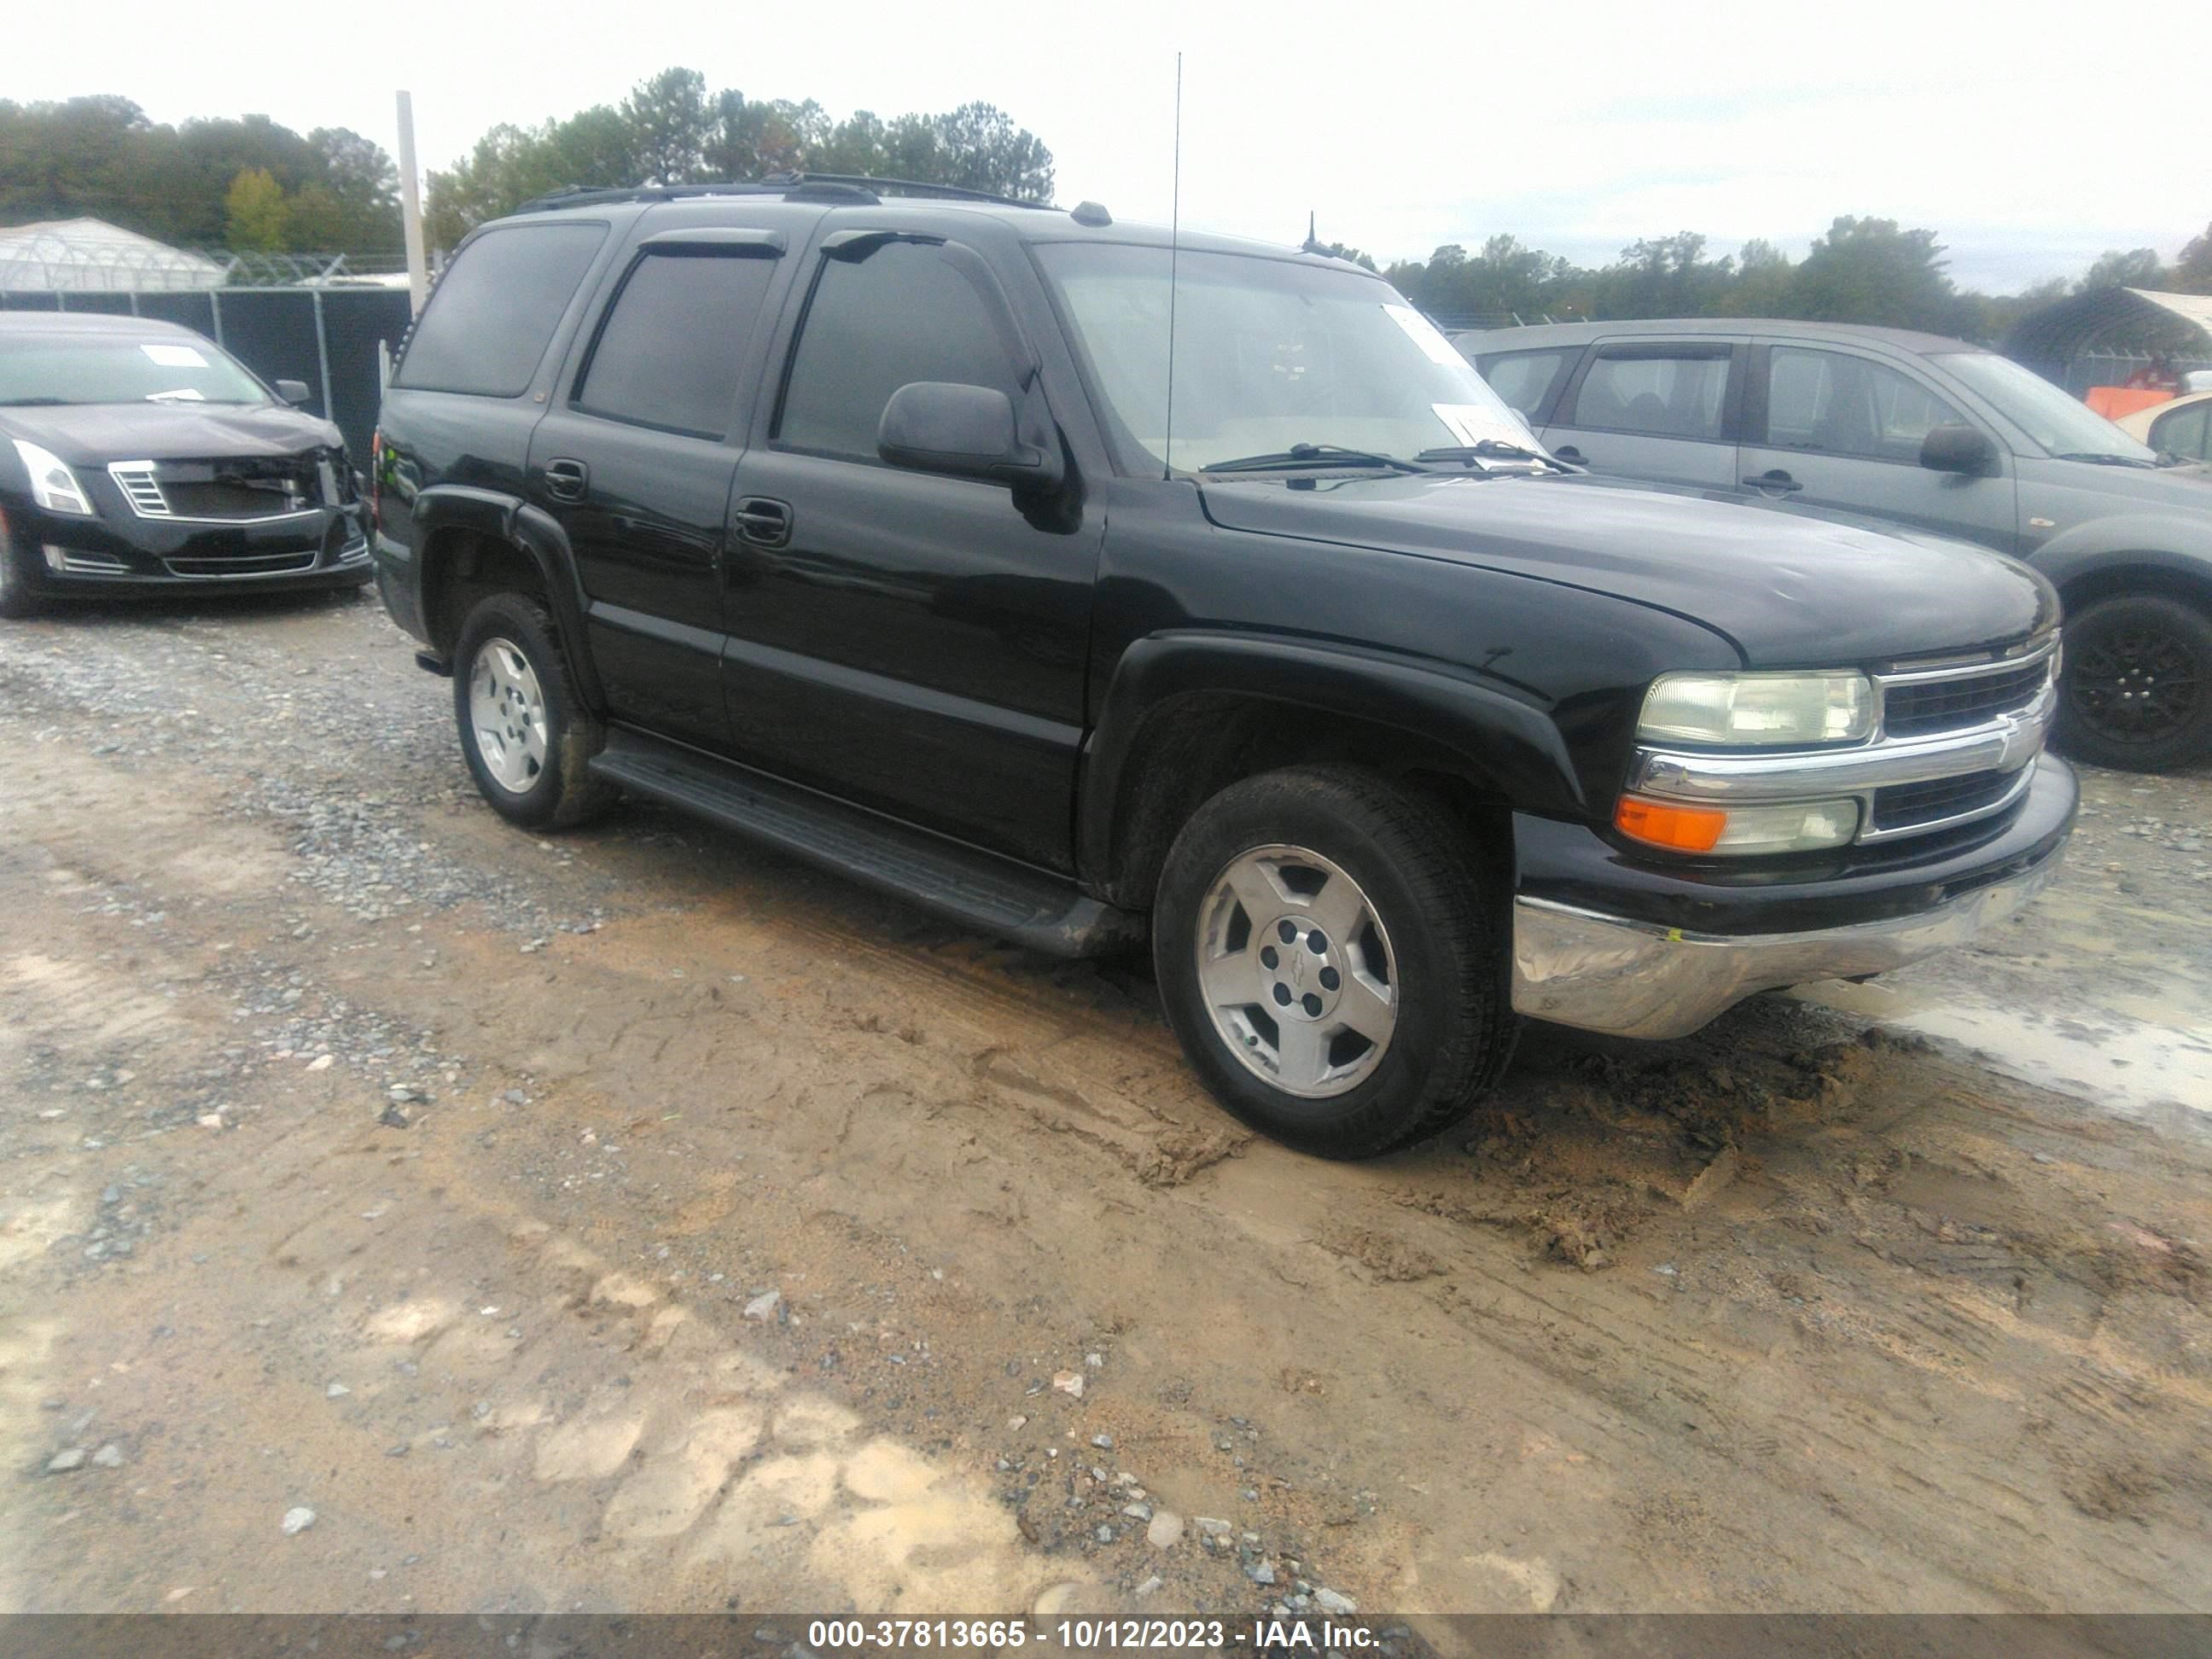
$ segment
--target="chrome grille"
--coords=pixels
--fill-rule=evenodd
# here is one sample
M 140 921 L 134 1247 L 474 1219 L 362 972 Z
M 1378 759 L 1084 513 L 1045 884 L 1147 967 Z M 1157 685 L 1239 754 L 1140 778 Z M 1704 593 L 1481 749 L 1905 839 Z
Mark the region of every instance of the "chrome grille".
M 107 470 L 134 513 L 143 518 L 171 518 L 174 515 L 157 479 L 155 464 L 149 461 L 110 463 Z
M 2027 782 L 2027 768 L 2008 772 L 1990 771 L 1879 788 L 1872 795 L 1869 833 L 1862 839 L 1875 839 L 1905 834 L 1922 834 L 1991 814 L 2002 808 Z
M 2057 655 L 2056 635 L 2033 644 L 2024 654 L 1904 670 L 1875 676 L 1881 696 L 1883 733 L 1889 738 L 1923 737 L 1976 728 L 2003 716 L 2021 714 L 2035 704 L 2051 679 Z
M 172 574 L 180 577 L 210 579 L 249 577 L 303 571 L 314 567 L 319 556 L 316 549 L 277 553 L 206 557 L 195 556 L 167 557 L 163 562 Z

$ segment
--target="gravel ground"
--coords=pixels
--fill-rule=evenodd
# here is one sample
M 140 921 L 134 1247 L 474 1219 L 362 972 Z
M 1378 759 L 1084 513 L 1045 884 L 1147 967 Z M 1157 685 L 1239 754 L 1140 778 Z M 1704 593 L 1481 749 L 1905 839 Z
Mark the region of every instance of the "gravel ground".
M 2093 775 L 2069 869 L 2016 927 L 1886 984 L 1758 1000 L 1689 1042 L 1638 1047 L 1537 1029 L 1491 1112 L 1457 1133 L 1368 1166 L 1325 1166 L 1252 1139 L 1194 1089 L 1136 967 L 1034 959 L 644 806 L 554 841 L 516 833 L 482 807 L 457 757 L 449 699 L 369 600 L 63 614 L 0 634 L 0 1610 L 1127 1609 L 1425 1613 L 1497 1610 L 2204 1610 L 2212 1570 L 2207 1110 L 2212 974 L 2203 836 L 2212 780 Z

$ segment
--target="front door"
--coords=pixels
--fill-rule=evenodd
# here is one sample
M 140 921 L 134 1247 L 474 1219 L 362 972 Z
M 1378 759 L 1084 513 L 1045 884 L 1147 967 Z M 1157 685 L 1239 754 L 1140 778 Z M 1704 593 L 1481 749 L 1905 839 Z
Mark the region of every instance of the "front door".
M 738 471 L 726 616 L 725 686 L 731 742 L 740 759 L 908 820 L 1046 867 L 1071 869 L 1073 785 L 1083 729 L 1086 648 L 1103 520 L 1097 513 L 1033 523 L 1008 487 L 897 470 L 877 457 L 877 428 L 892 392 L 917 380 L 984 385 L 1019 397 L 1000 299 L 933 241 L 848 234 L 820 255 L 766 444 L 748 451 Z
M 726 240 L 647 241 L 627 268 L 572 380 L 556 386 L 555 404 L 533 432 L 529 464 L 529 494 L 560 521 L 573 547 L 584 594 L 589 642 L 612 716 L 699 746 L 720 749 L 727 743 L 720 672 L 723 537 L 738 456 L 738 389 L 756 321 L 775 271 L 775 244 L 722 233 Z
M 1940 424 L 1976 424 L 1928 383 L 1896 364 L 1852 349 L 1773 342 L 1757 349 L 1740 468 L 1747 485 L 1771 499 L 1881 518 L 2011 553 L 2020 550 L 2013 459 L 1992 433 L 1996 470 L 1987 476 L 1968 477 L 1923 468 L 1918 459 L 1928 430 Z

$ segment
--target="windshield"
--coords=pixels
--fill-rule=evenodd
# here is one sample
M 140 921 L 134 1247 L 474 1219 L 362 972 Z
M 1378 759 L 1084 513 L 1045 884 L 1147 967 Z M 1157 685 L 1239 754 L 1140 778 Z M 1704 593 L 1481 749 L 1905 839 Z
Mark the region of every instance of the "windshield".
M 1381 279 L 1285 259 L 1183 251 L 1176 265 L 1172 449 L 1168 428 L 1169 249 L 1126 245 L 1054 243 L 1036 247 L 1039 261 L 1059 293 L 1116 428 L 1125 466 L 1167 464 L 1186 471 L 1314 445 L 1411 459 L 1425 451 L 1474 446 L 1487 439 L 1535 451 L 1535 438 L 1442 335 Z
M 1936 361 L 1987 400 L 2039 445 L 2054 455 L 2087 454 L 2148 462 L 2155 459 L 2154 452 L 2031 370 L 2008 358 L 1984 351 L 1942 355 Z
M 145 401 L 260 405 L 270 400 L 251 374 L 209 343 L 177 337 L 134 339 L 129 337 L 76 335 L 9 339 L 0 343 L 0 405 L 125 404 Z

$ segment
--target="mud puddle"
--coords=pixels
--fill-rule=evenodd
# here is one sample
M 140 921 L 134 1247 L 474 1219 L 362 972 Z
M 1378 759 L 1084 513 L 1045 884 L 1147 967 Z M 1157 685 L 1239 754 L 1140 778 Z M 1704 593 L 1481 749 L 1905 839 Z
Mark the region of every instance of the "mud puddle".
M 2040 1008 L 2004 1006 L 1962 989 L 1828 981 L 1793 994 L 1803 1000 L 1872 1019 L 1887 1028 L 1961 1045 L 1997 1073 L 2072 1097 L 2111 1115 L 2178 1133 L 2212 1134 L 2212 1026 L 2191 1029 L 2128 1017 L 2108 1008 L 2065 1013 Z

